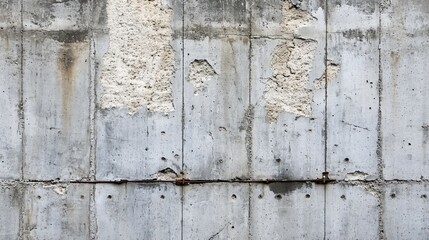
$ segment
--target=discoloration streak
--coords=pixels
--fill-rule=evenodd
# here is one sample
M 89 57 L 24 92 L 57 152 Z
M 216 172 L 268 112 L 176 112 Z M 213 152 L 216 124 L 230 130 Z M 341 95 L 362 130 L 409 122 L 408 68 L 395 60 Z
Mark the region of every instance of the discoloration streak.
M 59 69 L 59 74 L 58 79 L 59 79 L 62 92 L 62 104 L 63 118 L 64 124 L 67 128 L 70 120 L 71 109 L 72 110 L 73 99 L 75 88 L 75 81 L 76 63 L 78 59 L 79 54 L 82 49 L 82 44 L 73 44 L 64 44 L 60 49 L 58 55 L 57 62 Z
M 170 43 L 172 39 L 172 31 L 171 26 L 172 10 L 163 5 L 161 0 L 131 0 L 126 2 L 110 0 L 107 5 L 108 25 L 110 29 L 110 40 L 108 53 L 104 56 L 102 65 L 101 84 L 103 88 L 103 94 L 101 98 L 101 107 L 105 109 L 121 107 L 127 107 L 130 114 L 136 113 L 142 106 L 146 106 L 149 111 L 168 113 L 174 110 L 171 81 L 175 71 L 174 62 L 174 53 Z

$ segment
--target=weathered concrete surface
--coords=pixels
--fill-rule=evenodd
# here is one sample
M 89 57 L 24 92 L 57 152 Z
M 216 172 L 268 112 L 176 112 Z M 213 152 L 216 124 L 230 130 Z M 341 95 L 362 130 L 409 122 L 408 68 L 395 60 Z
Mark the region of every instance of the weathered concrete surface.
M 378 161 L 377 149 L 378 133 L 379 88 L 378 84 L 379 74 L 379 10 L 377 1 L 333 1 L 328 1 L 328 53 L 327 58 L 332 63 L 336 63 L 339 67 L 337 78 L 327 79 L 327 124 L 327 168 L 333 178 L 338 179 L 345 179 L 348 173 L 359 171 L 367 174 L 367 179 L 373 179 L 378 177 L 379 170 L 377 169 Z
M 249 184 L 227 184 L 217 183 L 213 184 L 190 185 L 183 188 L 183 239 L 249 239 L 248 231 L 249 227 Z
M 88 184 L 28 184 L 24 186 L 24 202 L 22 211 L 26 214 L 23 217 L 22 235 L 23 239 L 89 239 L 90 233 L 90 211 L 90 197 L 92 186 Z
M 22 198 L 21 196 L 22 194 L 20 191 L 19 184 L 5 184 L 1 183 L 0 186 L 0 212 L 3 214 L 0 214 L 0 239 L 18 239 L 19 234 L 20 230 L 20 202 Z
M 252 133 L 252 173 L 255 178 L 290 179 L 314 179 L 320 176 L 324 168 L 324 156 L 320 154 L 324 149 L 324 103 L 325 95 L 323 90 L 317 88 L 317 82 L 324 72 L 325 40 L 325 22 L 322 2 L 302 3 L 298 9 L 294 8 L 286 1 L 256 1 L 252 6 L 252 34 L 256 34 L 252 41 L 251 64 L 251 102 L 255 109 Z M 286 28 L 282 27 L 290 16 L 290 11 L 299 11 L 302 16 L 294 21 Z M 264 19 L 268 16 L 273 18 Z
M 250 207 L 250 232 L 249 239 L 323 239 L 324 233 L 324 212 L 323 205 L 324 199 L 323 186 L 309 183 L 297 183 L 292 182 L 282 183 L 281 182 L 268 184 L 251 184 Z
M 18 179 L 21 175 L 21 157 L 22 155 L 21 142 L 20 115 L 19 117 L 20 110 L 21 92 L 20 88 L 21 82 L 21 52 L 20 35 L 18 31 L 10 30 L 0 30 L 0 101 L 2 104 L 0 122 L 0 179 Z
M 383 85 L 381 108 L 382 116 L 381 126 L 383 146 L 382 151 L 385 167 L 383 176 L 387 179 L 412 179 L 429 178 L 429 166 L 428 162 L 429 154 L 428 142 L 429 138 L 429 117 L 427 113 L 429 84 L 426 67 L 429 63 L 429 44 L 427 40 L 429 27 L 429 2 L 422 0 L 408 1 L 405 5 L 399 1 L 393 0 L 390 5 L 385 8 L 381 17 L 382 28 L 381 55 L 382 81 Z
M 429 190 L 429 186 L 427 182 L 413 182 L 415 183 L 391 184 L 386 188 L 384 194 L 384 204 L 385 204 L 383 217 L 386 239 L 426 239 L 429 234 L 429 221 L 427 217 L 429 213 L 428 202 Z
M 63 179 L 79 179 L 88 177 L 89 171 L 90 134 L 89 129 L 90 122 L 89 97 L 90 70 L 89 65 L 89 40 L 86 32 L 77 31 L 57 31 L 53 32 L 24 32 L 23 75 L 23 90 L 25 119 L 24 156 L 24 175 L 26 179 L 50 180 L 58 178 Z
M 378 197 L 376 193 L 366 188 L 366 185 L 362 186 L 350 184 L 329 184 L 326 189 L 327 196 L 326 197 L 326 239 L 379 239 L 379 234 Z
M 0 3 L 0 99 L 2 103 L 0 127 L 0 238 L 15 239 L 330 239 L 424 239 L 428 235 L 427 210 L 427 84 L 425 70 L 427 63 L 428 2 L 415 0 L 404 3 L 397 0 L 363 1 L 339 0 L 320 1 L 304 0 L 133 0 L 123 2 L 111 0 L 5 0 Z M 334 181 L 325 184 L 320 178 L 326 170 Z
M 180 187 L 170 184 L 139 184 L 129 183 L 120 185 L 104 184 L 99 184 L 96 186 L 95 199 L 97 226 L 98 230 L 96 236 L 97 239 L 173 239 L 180 239 L 181 233 L 181 221 L 182 217 L 181 208 L 181 191 Z

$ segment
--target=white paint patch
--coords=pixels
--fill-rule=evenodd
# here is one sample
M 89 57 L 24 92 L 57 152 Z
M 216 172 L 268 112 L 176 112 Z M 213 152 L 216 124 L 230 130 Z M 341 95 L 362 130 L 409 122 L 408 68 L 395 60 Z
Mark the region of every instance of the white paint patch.
M 189 72 L 188 81 L 191 82 L 194 88 L 194 94 L 197 95 L 201 92 L 206 90 L 208 82 L 212 81 L 215 78 L 217 74 L 213 68 L 209 63 L 207 60 L 198 60 L 198 59 L 193 61 L 190 65 Z
M 345 177 L 345 181 L 352 181 L 365 180 L 368 176 L 368 174 L 360 171 L 354 171 L 356 172 L 347 173 Z
M 101 80 L 103 92 L 100 105 L 103 109 L 121 107 L 127 107 L 130 114 L 136 113 L 142 106 L 146 106 L 149 111 L 168 113 L 174 110 L 171 84 L 171 80 L 175 71 L 174 62 L 174 53 L 170 44 L 172 37 L 171 21 L 172 17 L 172 10 L 163 5 L 161 0 L 133 0 L 123 1 L 109 0 L 107 7 L 108 22 L 110 42 L 108 51 L 103 58 Z

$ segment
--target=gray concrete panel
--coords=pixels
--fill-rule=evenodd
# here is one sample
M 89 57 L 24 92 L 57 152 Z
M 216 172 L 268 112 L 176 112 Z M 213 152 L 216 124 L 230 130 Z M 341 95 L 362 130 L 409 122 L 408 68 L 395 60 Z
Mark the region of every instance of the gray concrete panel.
M 0 239 L 19 239 L 20 227 L 20 218 L 21 210 L 20 205 L 22 197 L 22 193 L 20 189 L 20 185 L 15 183 L 11 184 L 2 183 L 0 186 L 0 212 L 3 214 L 0 214 Z
M 412 183 L 401 183 L 399 184 L 393 183 L 386 187 L 384 194 L 384 208 L 383 217 L 386 239 L 404 239 L 402 240 L 411 239 L 426 239 L 429 235 L 429 222 L 428 218 L 429 210 L 428 206 L 429 186 L 427 182 L 416 182 Z
M 324 233 L 324 190 L 322 185 L 317 185 L 309 183 L 295 182 L 277 182 L 279 183 L 261 184 L 251 184 L 250 205 L 250 239 L 271 239 L 275 240 L 286 239 L 323 239 Z
M 149 184 L 129 183 L 116 185 L 108 184 L 98 184 L 96 188 L 95 198 L 97 225 L 98 230 L 95 238 L 108 240 L 123 239 L 181 239 L 181 191 L 180 187 L 170 184 Z
M 23 239 L 43 239 L 47 240 L 62 239 L 89 239 L 90 233 L 90 195 L 93 187 L 89 184 L 54 184 L 44 183 L 42 184 L 27 184 L 24 188 L 24 200 L 23 211 L 25 215 L 23 218 Z
M 21 34 L 17 31 L 12 31 L 0 30 L 0 101 L 2 104 L 0 122 L 0 179 L 18 179 L 21 175 L 21 162 L 22 150 L 21 148 L 22 134 L 20 127 L 20 112 L 21 90 L 21 42 L 20 44 Z
M 360 179 L 377 179 L 378 171 L 377 166 L 378 162 L 377 149 L 378 134 L 379 86 L 379 14 L 378 3 L 374 1 L 328 1 L 328 40 L 327 73 L 325 81 L 327 81 L 327 123 L 328 127 L 327 144 L 327 168 L 333 178 L 338 179 L 349 178 L 352 173 L 361 174 Z
M 326 239 L 379 239 L 379 213 L 378 209 L 379 203 L 378 199 L 379 193 L 368 184 L 356 185 L 339 183 L 341 184 L 328 184 L 326 190 Z
M 89 171 L 90 134 L 89 129 L 89 121 L 90 117 L 89 108 L 89 89 L 90 79 L 89 56 L 89 41 L 85 32 L 60 32 L 24 32 L 24 53 L 23 85 L 25 120 L 24 155 L 24 175 L 26 179 L 48 180 L 59 179 L 79 179 L 88 177 Z
M 197 184 L 183 187 L 183 239 L 249 239 L 249 184 L 244 184 L 215 183 L 211 184 Z
M 249 41 L 248 37 L 236 36 L 213 39 L 207 37 L 203 40 L 191 40 L 185 39 L 185 43 L 184 120 L 184 157 L 185 173 L 188 178 L 199 179 L 231 179 L 237 177 L 242 178 L 248 178 L 248 160 L 250 156 L 248 150 L 250 146 L 248 140 L 250 124 L 248 116 L 252 110 L 249 106 Z
M 427 114 L 429 85 L 427 78 L 427 73 L 429 46 L 427 34 L 429 27 L 429 1 L 417 0 L 407 1 L 407 5 L 401 1 L 393 0 L 390 5 L 385 8 L 381 16 L 382 29 L 381 46 L 381 62 L 383 87 L 381 108 L 382 126 L 382 153 L 384 164 L 384 178 L 389 179 L 412 179 L 429 178 L 429 166 L 428 162 L 429 154 L 428 142 L 429 138 L 429 115 Z

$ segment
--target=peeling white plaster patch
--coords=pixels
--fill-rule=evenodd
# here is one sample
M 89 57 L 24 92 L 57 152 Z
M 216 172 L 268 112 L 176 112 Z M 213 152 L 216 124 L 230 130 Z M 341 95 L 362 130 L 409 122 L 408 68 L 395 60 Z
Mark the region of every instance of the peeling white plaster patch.
M 43 188 L 47 188 L 51 189 L 55 192 L 60 195 L 64 195 L 67 191 L 67 187 L 66 186 L 56 185 L 47 185 L 43 186 Z
M 365 180 L 368 176 L 368 174 L 360 171 L 354 171 L 356 172 L 347 173 L 345 177 L 345 181 L 350 181 Z
M 269 122 L 276 122 L 280 112 L 289 112 L 299 116 L 310 117 L 312 113 L 311 105 L 313 98 L 313 93 L 311 88 L 309 88 L 309 76 L 312 69 L 314 57 L 318 44 L 316 40 L 293 37 L 298 29 L 312 24 L 315 19 L 309 12 L 300 9 L 295 6 L 289 1 L 285 1 L 282 10 L 283 17 L 282 30 L 285 34 L 286 42 L 279 45 L 275 48 L 271 64 L 273 74 L 267 82 L 264 93 L 264 97 L 266 104 L 267 117 Z
M 265 89 L 264 95 L 266 102 L 266 110 L 268 115 L 268 119 L 271 123 L 276 121 L 280 112 L 289 112 L 300 116 L 311 117 L 312 90 L 308 89 L 309 75 L 317 47 L 317 42 L 313 40 L 294 39 L 276 47 L 271 64 L 273 72 L 272 76 L 267 82 Z
M 310 25 L 313 20 L 317 19 L 314 17 L 308 12 L 298 8 L 295 6 L 289 1 L 285 1 L 283 5 L 282 11 L 283 19 L 281 26 L 283 32 L 286 33 L 295 33 L 299 28 L 304 27 Z
M 197 95 L 201 92 L 206 90 L 208 82 L 213 80 L 216 77 L 217 73 L 209 63 L 207 60 L 203 59 L 204 60 L 196 59 L 190 65 L 189 72 L 188 81 L 191 82 L 194 88 L 194 94 Z
M 163 5 L 161 0 L 133 0 L 123 1 L 109 0 L 107 6 L 108 23 L 110 40 L 108 52 L 104 55 L 102 65 L 101 83 L 103 91 L 100 104 L 102 108 L 127 107 L 130 114 L 136 113 L 142 106 L 146 106 L 149 111 L 168 113 L 174 111 L 171 81 L 175 71 L 174 62 L 174 53 L 170 44 L 172 37 L 171 21 L 172 17 L 172 10 Z
M 337 64 L 330 62 L 329 61 L 326 70 L 327 77 L 326 80 L 328 83 L 337 78 L 337 76 L 340 70 L 340 66 Z M 325 87 L 325 72 L 320 78 L 315 81 L 315 89 L 324 89 Z

